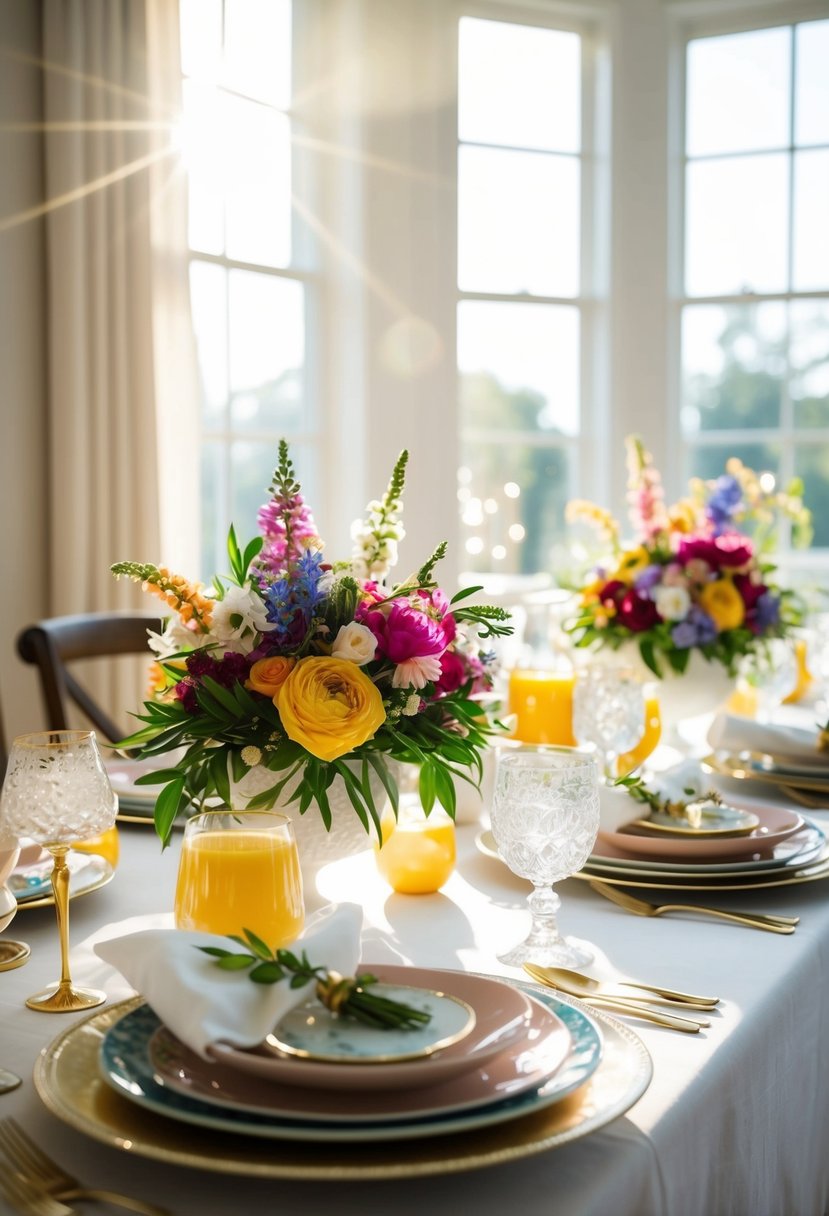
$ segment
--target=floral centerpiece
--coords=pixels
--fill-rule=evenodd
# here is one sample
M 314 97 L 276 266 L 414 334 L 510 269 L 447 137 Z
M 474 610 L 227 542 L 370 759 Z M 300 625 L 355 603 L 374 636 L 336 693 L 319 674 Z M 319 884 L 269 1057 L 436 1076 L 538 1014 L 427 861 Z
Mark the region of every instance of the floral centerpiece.
M 633 642 L 647 667 L 657 676 L 685 671 L 695 651 L 734 676 L 739 659 L 754 652 L 770 637 L 783 635 L 800 617 L 793 593 L 775 585 L 774 567 L 764 555 L 772 548 L 775 523 L 784 517 L 791 521 L 795 543 L 809 543 L 811 514 L 803 507 L 801 483 L 795 482 L 783 493 L 764 488 L 764 481 L 735 457 L 728 461 L 725 473 L 714 481 L 691 480 L 688 496 L 668 507 L 665 502 L 660 476 L 641 440 L 630 436 L 626 442 L 628 461 L 628 503 L 635 540 L 623 544 L 618 523 L 610 513 L 592 503 L 576 499 L 567 504 L 566 517 L 570 523 L 583 519 L 593 525 L 604 547 L 605 556 L 581 590 L 578 612 L 568 627 L 578 646 L 616 649 Z
M 180 756 L 174 765 L 143 777 L 142 783 L 163 785 L 155 806 L 156 831 L 166 844 L 176 815 L 201 809 L 210 795 L 231 803 L 231 784 L 254 768 L 266 768 L 271 779 L 247 807 L 255 810 L 273 806 L 286 790 L 301 815 L 314 804 L 328 829 L 332 823 L 331 786 L 339 778 L 366 832 L 374 824 L 379 834 L 381 808 L 374 792 L 378 777 L 396 813 L 397 787 L 391 760 L 420 765 L 420 796 L 427 814 L 437 800 L 454 815 L 456 778 L 479 782 L 491 728 L 476 697 L 490 686 L 492 656 L 480 646 L 486 638 L 511 632 L 504 609 L 467 603 L 477 588 L 464 589 L 450 601 L 432 575 L 447 546 L 442 542 L 422 567 L 398 584 L 384 583 L 404 534 L 400 519 L 407 453 L 400 455 L 385 494 L 351 530 L 356 545 L 350 560 L 327 563 L 310 509 L 302 497 L 285 440 L 281 442 L 269 499 L 258 513 L 261 535 L 242 548 L 231 526 L 228 543 L 231 574 L 215 578 L 210 591 L 162 567 L 139 562 L 117 562 L 112 573 L 137 580 L 174 610 L 162 634 L 149 636 L 156 661 L 153 694 L 138 717 L 144 725 L 118 746 L 137 749 L 141 757 L 159 757 L 175 749 Z

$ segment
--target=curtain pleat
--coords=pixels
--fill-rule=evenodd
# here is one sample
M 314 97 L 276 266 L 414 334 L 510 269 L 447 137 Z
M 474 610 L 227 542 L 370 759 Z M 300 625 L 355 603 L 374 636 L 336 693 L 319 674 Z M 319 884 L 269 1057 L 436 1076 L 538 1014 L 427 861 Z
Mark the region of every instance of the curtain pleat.
M 183 165 L 176 151 L 175 131 L 180 109 L 178 6 L 175 0 L 43 0 L 45 147 L 46 196 L 53 205 L 47 215 L 49 413 L 48 454 L 50 517 L 50 614 L 156 607 L 136 587 L 111 577 L 109 566 L 121 558 L 163 562 L 159 435 L 165 434 L 171 379 L 192 439 L 195 432 L 196 384 L 187 281 L 186 200 Z M 146 662 L 122 661 L 91 664 L 83 676 L 116 718 L 128 725 L 127 711 L 138 707 L 144 693 Z M 178 344 L 159 346 L 158 315 L 165 316 Z M 185 552 L 189 543 L 172 533 L 166 543 Z M 163 193 L 163 206 L 154 206 L 154 197 Z

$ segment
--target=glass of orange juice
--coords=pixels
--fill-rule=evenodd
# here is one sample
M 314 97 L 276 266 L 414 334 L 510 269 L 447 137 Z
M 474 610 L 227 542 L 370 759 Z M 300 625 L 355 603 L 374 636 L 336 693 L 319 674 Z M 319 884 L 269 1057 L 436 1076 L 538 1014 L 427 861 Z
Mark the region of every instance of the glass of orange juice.
M 516 719 L 514 737 L 526 743 L 576 746 L 572 728 L 573 696 L 575 678 L 572 668 L 516 668 L 511 671 L 509 679 L 509 709 Z
M 437 892 L 449 878 L 455 866 L 456 854 L 455 824 L 445 811 L 436 805 L 427 817 L 420 804 L 401 805 L 397 821 L 389 814 L 382 819 L 382 844 L 376 848 L 375 854 L 378 870 L 396 892 L 406 894 L 424 894 Z
M 175 896 L 175 921 L 177 928 L 240 936 L 245 928 L 254 932 L 272 948 L 288 945 L 300 934 L 304 924 L 303 890 L 296 843 L 290 818 L 274 811 L 209 811 L 191 818 L 185 826 Z

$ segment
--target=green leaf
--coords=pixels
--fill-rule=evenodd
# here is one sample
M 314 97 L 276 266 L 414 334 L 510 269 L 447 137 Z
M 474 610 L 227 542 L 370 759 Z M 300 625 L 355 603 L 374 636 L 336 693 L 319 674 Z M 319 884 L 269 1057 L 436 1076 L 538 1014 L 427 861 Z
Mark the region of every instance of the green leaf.
M 184 776 L 179 775 L 164 788 L 157 798 L 154 811 L 155 830 L 164 846 L 168 844 L 173 824 L 182 805 L 185 780 Z
M 651 639 L 646 638 L 641 640 L 639 645 L 640 653 L 645 664 L 657 677 L 661 677 L 661 673 L 655 655 L 654 643 Z
M 218 958 L 222 958 L 230 955 L 232 952 L 229 951 L 222 948 L 209 946 L 196 947 L 204 953 Z
M 244 927 L 243 932 L 246 942 L 258 957 L 267 961 L 272 961 L 272 952 L 265 942 L 250 930 Z
M 369 832 L 369 820 L 364 800 L 364 792 L 359 782 L 345 761 L 339 759 L 334 762 L 334 766 L 342 778 L 348 796 L 365 830 Z
M 456 795 L 454 785 L 451 777 L 442 763 L 436 758 L 433 766 L 437 798 L 448 814 L 454 821 L 456 809 Z
M 450 602 L 450 605 L 454 605 L 462 600 L 483 590 L 483 587 L 479 585 L 466 588 L 461 590 L 453 596 Z
M 249 955 L 232 953 L 218 960 L 216 965 L 223 970 L 232 971 L 237 971 L 249 968 L 256 960 L 253 956 Z
M 396 783 L 392 777 L 387 764 L 383 756 L 375 752 L 368 752 L 366 758 L 377 774 L 385 789 L 393 809 L 395 819 L 397 818 L 399 809 L 399 791 Z
M 134 785 L 146 786 L 160 784 L 166 784 L 177 779 L 182 775 L 181 770 L 177 768 L 157 770 L 151 773 L 144 774 L 135 779 Z
M 229 807 L 231 800 L 230 783 L 227 768 L 227 750 L 223 747 L 215 751 L 209 762 L 208 766 L 213 787 L 224 804 Z
M 259 555 L 264 543 L 264 538 L 260 536 L 250 541 L 245 549 L 242 561 L 245 579 L 247 577 L 250 566 L 254 559 Z
M 276 962 L 271 961 L 258 963 L 251 971 L 248 978 L 257 983 L 264 984 L 272 984 L 281 981 L 286 976 L 284 971 Z
M 204 676 L 202 683 L 202 687 L 199 691 L 199 697 L 203 696 L 203 689 L 207 691 L 217 702 L 237 720 L 241 720 L 243 713 L 234 695 L 226 688 L 209 676 Z
M 430 759 L 425 759 L 421 767 L 419 782 L 419 792 L 421 804 L 426 814 L 430 813 L 434 805 L 436 793 L 434 769 Z

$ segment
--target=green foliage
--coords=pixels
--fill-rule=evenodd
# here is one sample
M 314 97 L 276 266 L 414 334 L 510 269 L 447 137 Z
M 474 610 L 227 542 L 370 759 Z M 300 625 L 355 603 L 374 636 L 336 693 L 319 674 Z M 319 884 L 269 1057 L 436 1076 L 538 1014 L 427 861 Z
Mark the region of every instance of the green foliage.
M 371 991 L 371 987 L 379 981 L 371 973 L 364 973 L 352 978 L 344 978 L 328 972 L 327 968 L 311 964 L 304 950 L 299 957 L 285 948 L 270 949 L 264 941 L 248 929 L 243 929 L 243 936 L 229 935 L 229 939 L 242 946 L 244 954 L 210 946 L 196 948 L 214 959 L 216 966 L 225 971 L 248 971 L 248 978 L 255 983 L 264 984 L 280 983 L 288 977 L 290 988 L 297 989 L 315 982 L 317 995 L 324 1005 L 340 1015 L 350 1017 L 364 1024 L 381 1029 L 411 1029 L 429 1023 L 431 1014 Z

